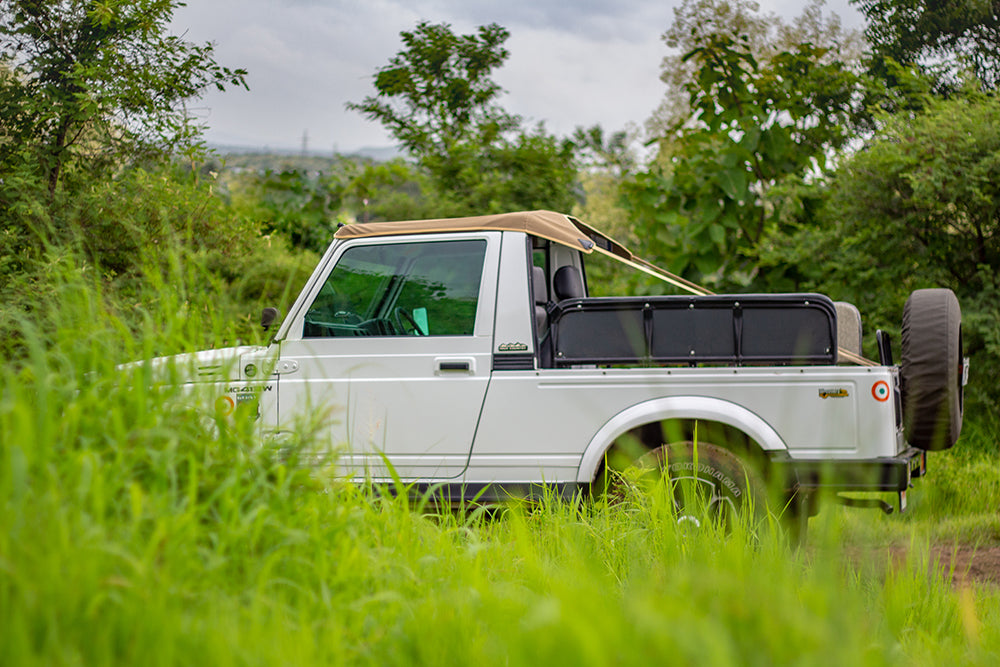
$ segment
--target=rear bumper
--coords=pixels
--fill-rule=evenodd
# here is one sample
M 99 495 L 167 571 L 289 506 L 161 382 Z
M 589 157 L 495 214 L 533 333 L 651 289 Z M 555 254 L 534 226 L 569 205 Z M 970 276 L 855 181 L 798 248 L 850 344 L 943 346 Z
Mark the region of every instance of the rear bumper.
M 772 461 L 772 469 L 783 475 L 789 488 L 802 490 L 819 489 L 838 491 L 906 491 L 911 485 L 911 480 L 926 474 L 926 452 L 912 447 L 894 457 L 858 460 L 802 460 L 788 459 Z

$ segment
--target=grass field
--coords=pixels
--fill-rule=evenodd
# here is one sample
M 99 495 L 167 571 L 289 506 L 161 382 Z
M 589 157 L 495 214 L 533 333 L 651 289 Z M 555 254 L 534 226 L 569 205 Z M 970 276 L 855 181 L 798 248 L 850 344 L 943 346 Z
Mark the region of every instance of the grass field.
M 953 581 L 949 568 L 933 565 L 942 545 L 997 546 L 1000 487 L 995 423 L 973 421 L 954 451 L 932 455 L 930 475 L 911 493 L 908 513 L 891 516 L 828 505 L 811 522 L 809 543 L 796 549 L 765 521 L 723 534 L 709 527 L 690 533 L 677 525 L 668 500 L 656 494 L 636 496 L 614 506 L 577 499 L 439 513 L 428 503 L 330 479 L 328 471 L 299 465 L 293 448 L 278 452 L 255 446 L 251 428 L 213 419 L 171 401 L 171 391 L 138 380 L 125 385 L 115 364 L 157 350 L 193 349 L 212 336 L 191 334 L 212 318 L 173 307 L 150 315 L 144 333 L 135 337 L 85 285 L 67 285 L 68 291 L 23 326 L 28 347 L 22 358 L 4 361 L 0 383 L 0 661 L 3 665 L 346 664 L 600 665 L 661 663 L 711 665 L 996 665 L 1000 659 L 1000 590 L 977 579 Z

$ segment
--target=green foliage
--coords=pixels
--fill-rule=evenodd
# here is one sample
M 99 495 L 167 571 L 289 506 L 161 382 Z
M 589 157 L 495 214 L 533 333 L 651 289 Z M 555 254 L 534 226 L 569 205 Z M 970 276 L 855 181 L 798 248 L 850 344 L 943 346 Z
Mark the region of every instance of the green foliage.
M 585 201 L 573 208 L 572 214 L 599 229 L 625 246 L 633 250 L 643 246 L 620 203 L 621 199 L 618 181 L 606 174 L 584 174 L 581 179 Z M 670 287 L 662 281 L 595 252 L 586 258 L 586 271 L 588 291 L 591 296 L 656 295 L 666 294 Z
M 801 206 L 801 202 L 786 195 L 790 189 L 825 170 L 828 155 L 848 142 L 853 119 L 860 113 L 857 92 L 863 81 L 842 61 L 822 62 L 827 52 L 805 42 L 772 57 L 765 68 L 759 65 L 746 40 L 712 34 L 685 58 L 702 63 L 687 86 L 693 117 L 660 142 L 660 160 L 626 186 L 625 201 L 637 222 L 647 230 L 649 251 L 666 260 L 673 271 L 708 282 L 728 280 L 746 284 L 757 273 L 759 248 L 780 231 L 780 222 L 790 214 L 782 208 Z
M 136 306 L 134 281 L 145 273 L 164 275 L 174 253 L 181 255 L 181 266 L 233 266 L 251 251 L 257 230 L 222 213 L 219 200 L 164 163 L 176 152 L 197 155 L 200 129 L 185 111 L 184 103 L 210 86 L 244 85 L 244 70 L 223 67 L 214 62 L 212 45 L 195 45 L 165 33 L 178 1 L 62 0 L 55 2 L 0 0 L 0 230 L 0 287 L 4 292 L 3 346 L 22 351 L 25 338 L 14 315 L 37 312 L 53 294 L 52 275 L 68 263 L 94 273 L 94 280 L 122 299 L 124 308 Z M 208 270 L 227 284 L 233 279 Z
M 964 71 L 969 71 L 984 88 L 994 90 L 1000 85 L 1000 4 L 994 0 L 851 0 L 867 18 L 865 35 L 876 56 L 871 63 L 873 71 L 880 76 L 887 75 L 885 59 L 907 64 L 916 64 L 933 80 L 936 93 L 953 94 L 961 87 Z
M 463 214 L 480 214 L 519 210 L 546 209 L 569 210 L 574 200 L 573 187 L 576 181 L 576 171 L 572 144 L 558 139 L 546 132 L 543 126 L 539 125 L 531 131 L 519 131 L 513 138 L 502 141 L 488 148 L 471 162 L 473 166 L 478 166 L 482 171 L 469 199 L 465 203 L 456 202 Z
M 424 191 L 426 211 L 433 217 L 472 215 L 513 210 L 541 208 L 568 210 L 574 202 L 571 191 L 576 175 L 571 143 L 557 140 L 540 125 L 531 130 L 522 127 L 522 119 L 503 110 L 496 101 L 503 89 L 489 77 L 509 56 L 503 45 L 510 33 L 497 24 L 480 27 L 474 35 L 455 35 L 447 24 L 433 24 L 423 21 L 412 31 L 401 32 L 404 48 L 373 77 L 377 94 L 347 106 L 382 124 L 407 149 L 427 176 L 428 188 Z
M 927 278 L 912 275 L 912 267 L 917 263 L 937 272 L 962 293 L 980 292 L 985 286 L 982 268 L 1000 269 L 1000 105 L 996 98 L 976 96 L 952 101 L 930 101 L 927 112 L 911 118 L 903 115 L 889 118 L 876 140 L 850 160 L 839 174 L 832 204 L 850 231 L 867 233 L 868 251 L 892 238 L 892 247 L 884 249 L 881 265 L 896 279 L 905 281 L 904 288 Z
M 809 44 L 827 54 L 819 59 L 820 64 L 829 64 L 838 61 L 854 65 L 860 62 L 866 46 L 860 31 L 843 28 L 839 17 L 833 13 L 823 14 L 824 0 L 810 0 L 804 4 L 799 15 L 787 23 L 775 13 L 764 14 L 755 0 L 683 0 L 674 10 L 674 20 L 662 38 L 671 52 L 662 62 L 660 79 L 666 86 L 663 102 L 647 123 L 653 136 L 667 134 L 688 119 L 692 111 L 688 103 L 688 85 L 697 78 L 697 72 L 704 62 L 687 56 L 714 37 L 726 37 L 736 40 L 744 40 L 747 48 L 762 69 L 766 69 L 771 58 L 785 52 L 794 52 L 799 44 Z
M 31 0 L 4 0 L 0 5 L 0 64 L 10 71 L 0 79 L 0 166 L 5 172 L 25 164 L 37 166 L 37 175 L 54 196 L 66 168 L 91 175 L 113 169 L 126 160 L 184 150 L 198 144 L 198 131 L 182 104 L 210 86 L 244 85 L 245 70 L 224 68 L 215 62 L 211 44 L 196 45 L 165 33 L 174 9 L 180 4 L 175 0 L 60 0 L 54 3 Z
M 322 253 L 332 240 L 338 224 L 354 218 L 362 222 L 382 220 L 403 220 L 427 217 L 428 209 L 422 193 L 427 179 L 410 164 L 399 158 L 382 164 L 347 158 L 326 159 L 311 170 L 289 163 L 276 166 L 270 163 L 254 168 L 224 166 L 219 174 L 223 196 L 229 200 L 234 216 L 254 221 L 265 235 L 277 233 L 293 247 Z
M 599 124 L 586 129 L 578 127 L 573 136 L 572 141 L 577 160 L 582 167 L 591 171 L 597 170 L 607 172 L 620 179 L 630 173 L 637 167 L 637 158 L 630 146 L 629 132 L 623 130 L 614 132 L 607 136 Z
M 426 205 L 423 199 L 423 192 L 426 188 L 426 178 L 410 164 L 399 158 L 387 162 L 367 164 L 359 173 L 353 174 L 347 186 L 347 193 L 350 198 L 358 220 L 363 222 L 381 220 L 413 220 L 425 217 Z
M 225 324 L 223 339 L 214 339 L 209 331 L 202 332 L 201 347 L 259 335 L 256 321 L 262 306 L 288 304 L 316 262 L 314 253 L 290 255 L 279 239 L 261 239 L 255 225 L 234 215 L 213 192 L 212 183 L 199 183 L 177 168 L 152 170 L 131 169 L 106 182 L 96 181 L 70 198 L 61 192 L 50 205 L 44 188 L 16 192 L 5 212 L 8 232 L 0 236 L 4 243 L 0 255 L 8 271 L 0 273 L 0 290 L 6 295 L 0 307 L 0 350 L 9 355 L 23 355 L 26 343 L 21 317 L 37 323 L 60 298 L 58 285 L 62 271 L 73 270 L 88 278 L 93 288 L 102 292 L 107 306 L 137 335 L 151 315 L 167 305 L 161 288 L 171 295 L 184 295 L 171 305 L 185 315 L 193 310 L 208 312 Z M 30 243 L 11 234 L 9 230 L 31 230 Z M 156 342 L 157 350 L 167 343 Z
M 491 72 L 502 64 L 510 54 L 503 45 L 510 33 L 496 23 L 479 27 L 476 35 L 455 35 L 447 24 L 432 24 L 422 20 L 414 30 L 400 32 L 405 49 L 390 59 L 390 64 L 379 69 L 374 78 L 377 95 L 367 97 L 361 104 L 349 103 L 348 108 L 362 112 L 367 118 L 380 122 L 415 156 L 431 156 L 447 161 L 453 145 L 470 142 L 490 144 L 493 137 L 517 126 L 519 120 L 505 112 L 495 103 L 502 90 L 490 77 Z
M 344 179 L 338 175 L 304 172 L 296 170 L 285 170 L 278 173 L 268 171 L 263 174 L 251 174 L 242 178 L 238 201 L 243 214 L 259 222 L 262 233 L 278 232 L 294 246 L 321 253 L 329 244 L 336 230 L 336 218 L 343 206 L 347 185 Z

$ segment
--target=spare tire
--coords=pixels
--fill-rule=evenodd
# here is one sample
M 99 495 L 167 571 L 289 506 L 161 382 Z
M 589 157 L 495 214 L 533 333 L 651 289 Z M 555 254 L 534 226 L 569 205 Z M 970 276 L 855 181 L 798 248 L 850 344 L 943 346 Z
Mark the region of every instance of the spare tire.
M 961 310 L 957 299 L 951 289 L 938 288 L 915 290 L 909 297 L 903 311 L 901 338 L 901 374 L 904 432 L 907 442 L 920 449 L 936 451 L 951 448 L 958 439 L 962 425 L 963 411 Z

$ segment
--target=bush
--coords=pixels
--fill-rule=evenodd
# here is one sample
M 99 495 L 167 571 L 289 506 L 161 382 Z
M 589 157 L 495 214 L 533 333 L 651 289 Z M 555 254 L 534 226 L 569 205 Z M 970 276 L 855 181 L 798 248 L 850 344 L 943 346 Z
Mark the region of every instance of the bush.
M 263 305 L 288 306 L 316 262 L 315 254 L 289 251 L 280 237 L 263 238 L 252 220 L 236 217 L 214 193 L 212 181 L 203 182 L 174 168 L 150 170 L 134 167 L 108 182 L 78 183 L 48 203 L 42 189 L 32 189 L 30 178 L 22 181 L 23 190 L 15 194 L 17 204 L 0 213 L 6 223 L 0 239 L 0 284 L 6 296 L 0 310 L 5 316 L 0 324 L 0 338 L 8 355 L 23 354 L 25 339 L 21 325 L 25 321 L 51 324 L 63 314 L 52 311 L 62 303 L 66 285 L 79 284 L 102 295 L 102 308 L 109 312 L 92 314 L 99 319 L 108 316 L 137 336 L 141 331 L 152 332 L 148 344 L 159 352 L 176 351 L 178 327 L 183 327 L 185 344 L 203 347 L 260 339 L 258 317 Z M 190 314 L 201 312 L 213 325 L 207 328 Z M 179 317 L 162 319 L 167 309 Z

